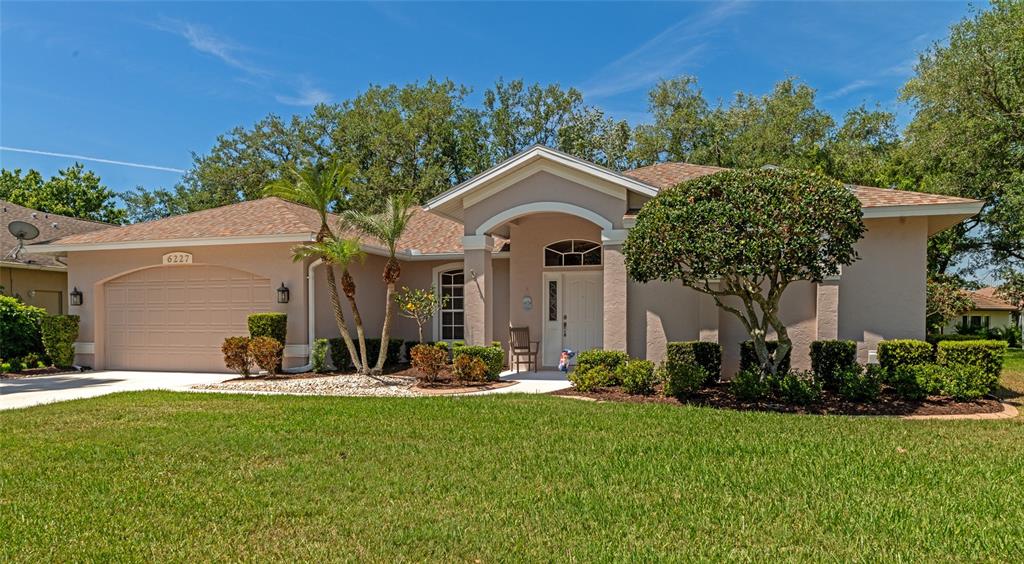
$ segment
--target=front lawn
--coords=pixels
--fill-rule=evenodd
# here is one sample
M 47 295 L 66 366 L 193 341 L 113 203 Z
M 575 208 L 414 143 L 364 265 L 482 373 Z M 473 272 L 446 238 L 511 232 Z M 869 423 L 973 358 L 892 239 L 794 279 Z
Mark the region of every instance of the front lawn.
M 281 397 L 146 392 L 121 394 L 0 414 L 0 560 L 257 560 L 264 559 L 475 560 L 643 560 L 659 558 L 799 559 L 1018 560 L 1024 555 L 1023 423 L 1019 421 L 905 421 L 893 419 L 798 416 L 658 405 L 604 404 L 552 397 L 388 398 Z

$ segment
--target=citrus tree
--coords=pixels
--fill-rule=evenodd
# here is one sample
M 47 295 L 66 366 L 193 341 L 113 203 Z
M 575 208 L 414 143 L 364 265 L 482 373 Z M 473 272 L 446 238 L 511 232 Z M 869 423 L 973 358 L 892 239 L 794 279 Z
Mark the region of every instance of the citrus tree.
M 775 375 L 793 347 L 786 328 L 780 317 L 780 303 L 785 289 L 796 281 L 818 281 L 838 274 L 841 267 L 856 260 L 855 244 L 863 235 L 862 211 L 858 200 L 842 183 L 818 173 L 769 168 L 756 170 L 730 170 L 691 180 L 665 190 L 643 206 L 623 247 L 629 276 L 640 283 L 654 280 L 673 281 L 713 297 L 718 307 L 736 316 L 750 335 L 764 375 Z M 773 354 L 765 344 L 771 331 L 779 343 Z
M 420 343 L 424 343 L 423 328 L 446 303 L 447 298 L 438 298 L 436 287 L 432 286 L 428 289 L 412 289 L 404 286 L 393 298 L 398 306 L 400 315 L 415 321 L 418 329 L 418 339 Z

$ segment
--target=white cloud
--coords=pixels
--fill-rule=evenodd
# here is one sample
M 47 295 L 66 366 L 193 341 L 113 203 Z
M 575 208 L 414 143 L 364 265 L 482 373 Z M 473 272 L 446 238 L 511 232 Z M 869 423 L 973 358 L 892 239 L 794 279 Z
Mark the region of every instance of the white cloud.
M 274 98 L 279 102 L 287 105 L 300 106 L 314 106 L 318 104 L 330 102 L 331 98 L 331 94 L 318 88 L 306 86 L 302 88 L 296 96 L 291 96 L 278 94 Z
M 628 92 L 648 86 L 660 79 L 673 77 L 689 66 L 699 61 L 710 45 L 708 38 L 717 31 L 719 24 L 743 11 L 746 6 L 740 2 L 721 2 L 695 15 L 682 20 L 662 31 L 632 51 L 608 64 L 582 85 L 581 89 L 588 98 L 600 98 Z
M 855 80 L 821 97 L 824 100 L 830 100 L 844 97 L 845 96 L 856 91 L 873 86 L 876 82 L 868 80 Z

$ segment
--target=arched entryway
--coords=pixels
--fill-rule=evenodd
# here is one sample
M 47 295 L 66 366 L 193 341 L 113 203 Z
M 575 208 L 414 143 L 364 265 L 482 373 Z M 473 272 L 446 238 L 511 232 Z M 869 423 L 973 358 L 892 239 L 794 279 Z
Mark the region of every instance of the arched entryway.
M 175 265 L 154 267 L 135 271 L 104 282 L 102 291 L 101 331 L 104 369 L 119 369 L 174 371 L 225 371 L 221 346 L 225 337 L 248 334 L 247 317 L 254 312 L 275 310 L 271 280 L 243 271 L 217 265 Z

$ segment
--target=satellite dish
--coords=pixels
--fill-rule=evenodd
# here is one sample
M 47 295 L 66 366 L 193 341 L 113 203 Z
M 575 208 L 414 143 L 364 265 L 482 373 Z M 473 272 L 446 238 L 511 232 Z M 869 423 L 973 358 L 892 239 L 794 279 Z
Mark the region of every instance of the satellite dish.
M 8 228 L 9 232 L 18 240 L 18 245 L 4 258 L 18 260 L 21 252 L 24 248 L 24 241 L 35 239 L 40 233 L 37 227 L 27 222 L 15 220 L 9 223 Z
M 31 240 L 39 236 L 40 233 L 37 227 L 27 222 L 21 221 L 13 221 L 8 224 L 8 229 L 11 234 L 20 241 Z

